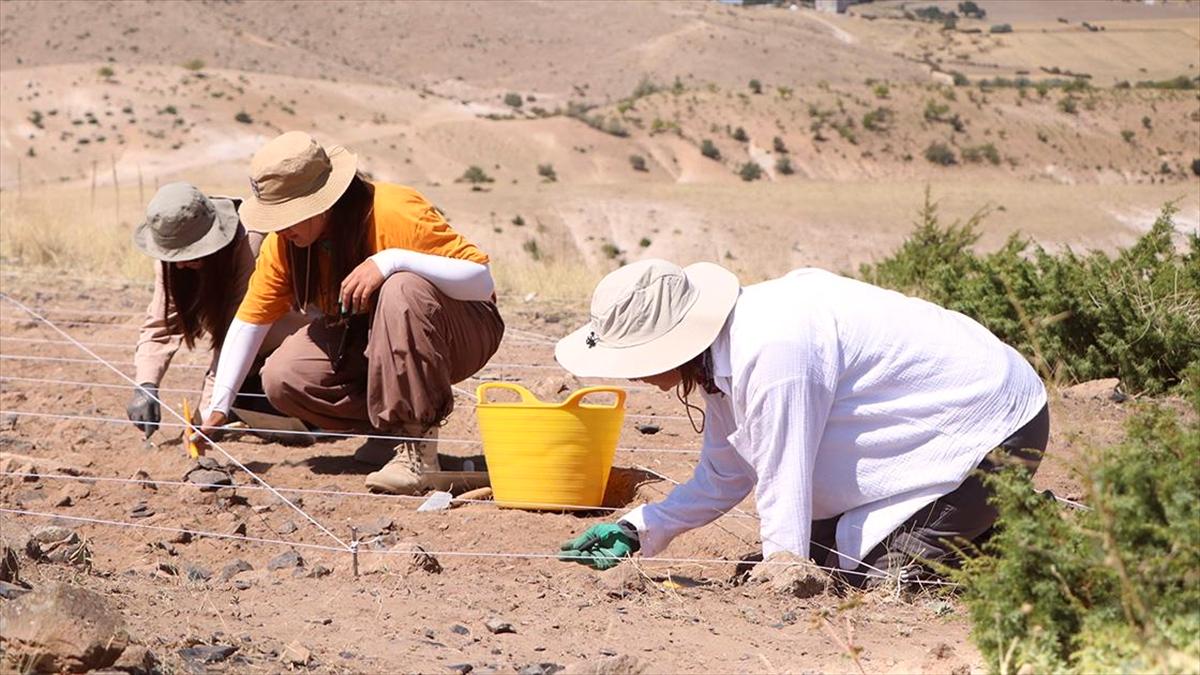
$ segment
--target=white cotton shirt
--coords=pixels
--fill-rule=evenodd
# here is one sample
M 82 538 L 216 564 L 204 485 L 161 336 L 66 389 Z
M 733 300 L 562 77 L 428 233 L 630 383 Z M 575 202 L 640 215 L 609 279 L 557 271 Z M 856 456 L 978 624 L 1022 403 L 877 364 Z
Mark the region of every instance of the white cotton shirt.
M 808 556 L 812 521 L 841 515 L 836 535 L 840 567 L 854 570 L 867 553 L 922 507 L 956 489 L 987 453 L 1034 417 L 1046 403 L 1045 385 L 1024 358 L 972 319 L 934 304 L 821 270 L 801 268 L 781 278 L 743 288 L 734 310 L 711 348 L 715 383 L 724 393 L 705 395 L 706 421 L 701 458 L 692 478 L 659 503 L 641 506 L 623 517 L 639 530 L 642 554 L 652 556 L 663 550 L 676 535 L 715 520 L 755 490 L 764 556 L 785 550 Z

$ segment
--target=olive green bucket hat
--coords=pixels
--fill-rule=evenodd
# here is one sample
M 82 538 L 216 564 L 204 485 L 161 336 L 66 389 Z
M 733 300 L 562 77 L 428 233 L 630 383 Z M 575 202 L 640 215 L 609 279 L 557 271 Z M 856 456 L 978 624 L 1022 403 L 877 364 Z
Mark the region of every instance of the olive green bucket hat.
M 222 198 L 210 199 L 194 186 L 183 181 L 162 186 L 156 193 L 147 207 L 146 219 L 134 230 L 133 239 L 135 246 L 152 258 L 166 262 L 178 262 L 195 260 L 219 251 L 235 238 L 239 225 L 239 216 L 233 201 Z

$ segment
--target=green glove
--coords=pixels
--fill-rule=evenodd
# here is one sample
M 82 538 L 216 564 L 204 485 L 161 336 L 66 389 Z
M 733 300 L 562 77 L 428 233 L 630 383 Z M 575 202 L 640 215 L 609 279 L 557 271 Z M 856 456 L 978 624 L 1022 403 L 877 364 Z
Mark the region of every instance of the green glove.
M 560 547 L 559 560 L 570 561 L 590 566 L 598 570 L 608 570 L 640 548 L 640 544 L 636 528 L 623 521 L 617 524 L 601 524 L 592 526 L 581 535 L 573 540 L 563 543 Z

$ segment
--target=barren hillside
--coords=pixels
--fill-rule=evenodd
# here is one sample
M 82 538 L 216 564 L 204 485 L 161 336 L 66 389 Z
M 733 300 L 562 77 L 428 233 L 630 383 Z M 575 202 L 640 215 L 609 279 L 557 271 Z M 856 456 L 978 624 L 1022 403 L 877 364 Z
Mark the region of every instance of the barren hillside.
M 1179 199 L 1184 228 L 1200 224 L 1200 190 L 1191 164 L 1200 157 L 1200 106 L 1195 89 L 1200 55 L 1200 3 L 1059 2 L 1052 13 L 1035 3 L 981 3 L 988 17 L 962 20 L 953 31 L 913 16 L 914 3 L 880 2 L 856 6 L 841 16 L 775 6 L 733 7 L 716 3 L 513 3 L 11 2 L 0 8 L 0 204 L 6 216 L 5 254 L 14 256 L 24 230 L 46 231 L 39 221 L 85 218 L 127 230 L 158 183 L 188 179 L 214 191 L 244 195 L 244 167 L 257 146 L 280 131 L 299 127 L 357 152 L 374 178 L 412 184 L 434 196 L 464 229 L 528 278 L 551 262 L 594 270 L 642 255 L 718 259 L 753 276 L 773 274 L 800 263 L 847 269 L 888 252 L 903 236 L 926 183 L 953 217 L 994 206 L 983 244 L 994 245 L 1018 229 L 1051 246 L 1108 247 L 1136 237 L 1162 202 Z M 455 182 L 473 165 L 491 179 L 476 186 Z M 71 256 L 57 252 L 32 256 L 38 264 Z M 1000 21 L 1011 23 L 1014 32 L 989 32 Z

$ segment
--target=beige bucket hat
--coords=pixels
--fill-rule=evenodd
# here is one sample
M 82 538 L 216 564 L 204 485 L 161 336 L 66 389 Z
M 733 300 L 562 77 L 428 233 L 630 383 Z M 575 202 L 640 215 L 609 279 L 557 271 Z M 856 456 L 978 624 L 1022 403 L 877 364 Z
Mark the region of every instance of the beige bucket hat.
M 579 377 L 607 377 L 633 379 L 662 373 L 684 364 L 709 347 L 717 337 L 736 302 L 740 291 L 740 282 L 733 273 L 713 263 L 701 262 L 683 268 L 662 259 L 649 259 L 627 265 L 610 273 L 597 285 L 592 298 L 589 323 L 560 340 L 556 345 L 555 357 L 564 368 Z
M 231 242 L 238 232 L 239 216 L 233 201 L 225 198 L 209 198 L 193 185 L 183 182 L 176 182 L 162 186 L 151 200 L 147 208 L 146 219 L 134 229 L 133 238 L 135 246 L 152 258 L 166 262 L 178 262 L 196 260 L 216 252 Z
M 292 131 L 280 135 L 263 146 L 254 156 L 251 163 L 250 181 L 253 198 L 243 203 L 241 211 L 242 219 L 248 229 L 259 232 L 273 232 L 285 229 L 330 208 L 344 193 L 356 172 L 357 158 L 341 146 L 333 146 L 327 150 L 308 134 L 300 131 Z

